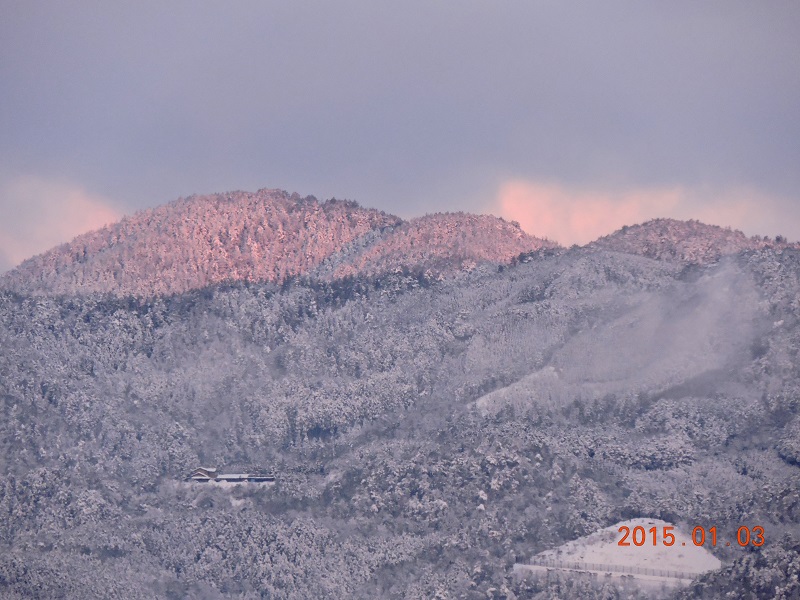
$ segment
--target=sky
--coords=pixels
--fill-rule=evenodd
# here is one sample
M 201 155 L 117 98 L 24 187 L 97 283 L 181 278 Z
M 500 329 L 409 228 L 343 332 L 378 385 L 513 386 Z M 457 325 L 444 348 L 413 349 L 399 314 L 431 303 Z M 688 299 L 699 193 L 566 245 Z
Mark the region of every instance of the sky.
M 441 210 L 486 213 L 518 221 L 527 232 L 567 244 L 584 243 L 621 227 L 656 217 L 694 218 L 760 235 L 800 236 L 800 2 L 703 2 L 441 1 L 437 2 L 186 0 L 128 2 L 0 0 L 0 272 L 50 247 L 130 213 L 197 193 L 278 188 L 320 198 L 345 198 L 407 218 Z

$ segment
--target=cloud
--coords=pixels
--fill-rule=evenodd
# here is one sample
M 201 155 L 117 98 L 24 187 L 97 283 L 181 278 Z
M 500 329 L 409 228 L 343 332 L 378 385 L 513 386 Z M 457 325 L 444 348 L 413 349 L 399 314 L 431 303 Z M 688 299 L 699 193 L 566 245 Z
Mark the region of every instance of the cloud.
M 722 12 L 714 3 L 604 2 L 505 2 L 501 11 L 492 2 L 414 2 L 414 8 L 379 2 L 304 2 L 190 1 L 160 3 L 157 17 L 149 2 L 14 2 L 0 20 L 0 168 L 9 173 L 57 172 L 92 189 L 101 189 L 132 211 L 194 193 L 278 187 L 320 197 L 346 197 L 405 217 L 438 210 L 473 210 L 495 190 L 497 172 L 538 180 L 543 174 L 555 181 L 595 181 L 607 177 L 651 186 L 673 181 L 689 187 L 707 181 L 719 186 L 746 184 L 788 196 L 800 188 L 800 69 L 799 2 L 761 3 L 728 0 Z
M 490 211 L 510 220 L 515 220 L 530 234 L 555 240 L 563 244 L 584 244 L 616 230 L 625 225 L 631 225 L 655 218 L 697 219 L 707 223 L 739 229 L 750 235 L 756 234 L 787 235 L 792 239 L 800 239 L 800 226 L 785 227 L 788 222 L 780 207 L 788 203 L 754 190 L 744 189 L 714 190 L 704 187 L 639 188 L 613 192 L 581 188 L 518 179 L 505 182 L 500 187 Z
M 0 273 L 15 266 L 25 259 L 71 239 L 78 235 L 118 220 L 121 216 L 109 200 L 89 193 L 78 185 L 23 175 L 0 185 Z

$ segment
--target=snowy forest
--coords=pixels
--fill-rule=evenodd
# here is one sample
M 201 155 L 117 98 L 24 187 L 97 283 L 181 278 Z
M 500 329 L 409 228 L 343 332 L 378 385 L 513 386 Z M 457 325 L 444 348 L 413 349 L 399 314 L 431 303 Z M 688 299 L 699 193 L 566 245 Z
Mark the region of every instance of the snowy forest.
M 730 540 L 741 525 L 764 527 L 766 545 L 713 549 L 724 566 L 667 595 L 677 598 L 798 598 L 800 590 L 800 250 L 782 240 L 753 239 L 705 225 L 655 221 L 570 250 L 524 235 L 516 225 L 489 218 L 452 215 L 408 223 L 340 201 L 324 204 L 283 197 L 286 214 L 297 215 L 294 247 L 274 251 L 230 237 L 248 271 L 233 278 L 191 260 L 215 234 L 186 233 L 196 244 L 187 248 L 166 220 L 136 222 L 170 238 L 184 255 L 144 243 L 151 257 L 137 259 L 119 225 L 34 259 L 0 279 L 0 445 L 0 595 L 5 598 L 424 598 L 651 598 L 634 587 L 567 577 L 519 578 L 511 567 L 533 555 L 626 518 L 651 517 L 687 526 L 714 527 Z M 185 481 L 199 465 L 276 474 L 275 484 L 228 488 Z M 443 226 L 453 233 L 452 242 L 434 233 Z M 260 263 L 258 251 L 275 259 Z

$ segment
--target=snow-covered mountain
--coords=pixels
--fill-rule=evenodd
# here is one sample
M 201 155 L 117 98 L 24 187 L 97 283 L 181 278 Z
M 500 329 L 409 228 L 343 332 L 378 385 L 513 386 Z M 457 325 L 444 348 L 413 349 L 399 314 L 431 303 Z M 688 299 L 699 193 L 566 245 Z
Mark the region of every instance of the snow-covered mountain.
M 0 306 L 0 598 L 26 598 L 354 598 L 634 599 L 798 598 L 800 590 L 800 252 L 795 246 L 696 223 L 660 220 L 629 227 L 585 247 L 564 248 L 526 235 L 514 224 L 490 217 L 447 213 L 406 221 L 349 203 L 264 191 L 192 198 L 136 215 L 28 261 L 2 279 Z M 629 519 L 659 519 L 688 533 L 701 526 L 716 561 L 685 590 L 640 590 L 625 580 L 564 571 L 525 579 L 513 565 Z M 232 473 L 275 473 L 275 484 L 233 485 L 187 482 L 186 476 L 201 465 Z M 653 554 L 670 556 L 682 547 L 660 545 Z M 605 563 L 619 564 L 612 538 Z
M 187 198 L 133 215 L 100 230 L 83 235 L 25 262 L 0 278 L 0 287 L 27 293 L 84 294 L 98 292 L 149 297 L 160 294 L 179 293 L 226 281 L 277 282 L 310 273 L 325 262 L 327 278 L 364 274 L 374 275 L 402 268 L 440 274 L 471 267 L 480 262 L 506 263 L 518 254 L 557 245 L 528 235 L 515 225 L 493 217 L 462 214 L 436 214 L 405 222 L 397 217 L 347 201 L 330 200 L 322 202 L 277 190 L 262 190 L 256 193 L 236 192 Z
M 373 276 L 387 273 L 402 267 L 435 275 L 445 274 L 460 269 L 468 270 L 482 263 L 505 264 L 518 255 L 545 248 L 558 248 L 558 243 L 533 237 L 521 230 L 517 224 L 490 216 L 459 213 L 438 213 L 401 223 L 386 234 L 336 266 L 328 276 L 332 279 L 360 275 Z
M 651 220 L 645 223 L 625 227 L 590 244 L 593 247 L 639 255 L 660 260 L 675 260 L 688 263 L 703 265 L 715 262 L 721 257 L 745 251 L 770 247 L 779 248 L 793 247 L 797 249 L 798 244 L 790 244 L 784 239 L 780 237 L 774 240 L 766 237 L 747 237 L 740 231 L 702 223 L 698 221 L 684 221 L 663 218 Z
M 400 219 L 374 210 L 364 209 L 352 203 L 332 200 L 324 203 L 275 190 L 262 190 L 256 193 L 237 192 L 181 199 L 166 205 L 140 212 L 117 223 L 86 234 L 29 260 L 2 277 L 4 287 L 32 293 L 74 293 L 109 292 L 121 295 L 151 296 L 157 294 L 178 293 L 225 281 L 276 281 L 304 273 L 341 248 L 367 232 L 398 223 Z

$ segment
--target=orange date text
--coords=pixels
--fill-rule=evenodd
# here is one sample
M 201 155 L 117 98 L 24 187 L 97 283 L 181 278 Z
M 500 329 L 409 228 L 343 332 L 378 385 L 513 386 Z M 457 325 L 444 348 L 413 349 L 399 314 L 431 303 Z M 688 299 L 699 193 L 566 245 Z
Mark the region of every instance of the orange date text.
M 636 546 L 655 545 L 673 546 L 676 542 L 676 538 L 673 532 L 674 526 L 653 527 L 647 528 L 640 526 L 633 527 L 621 526 L 618 530 L 623 537 L 617 542 L 617 546 Z M 749 545 L 760 547 L 765 543 L 764 528 L 760 526 L 751 527 L 742 526 L 737 529 L 736 542 L 741 548 Z M 695 546 L 704 546 L 707 542 L 712 546 L 717 546 L 717 528 L 713 526 L 706 529 L 701 526 L 697 526 L 692 529 L 691 540 Z M 727 542 L 725 546 L 731 546 L 731 542 Z

